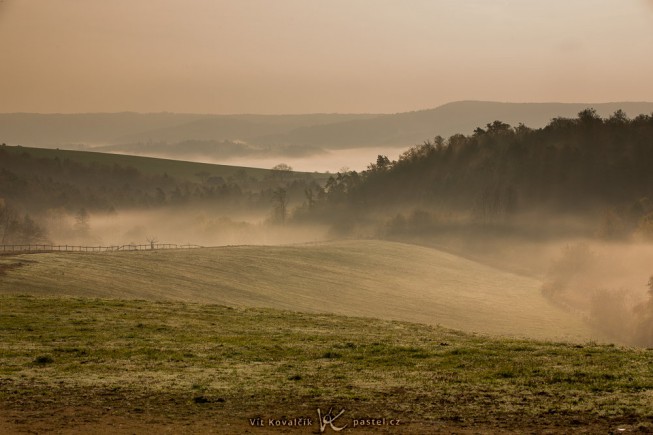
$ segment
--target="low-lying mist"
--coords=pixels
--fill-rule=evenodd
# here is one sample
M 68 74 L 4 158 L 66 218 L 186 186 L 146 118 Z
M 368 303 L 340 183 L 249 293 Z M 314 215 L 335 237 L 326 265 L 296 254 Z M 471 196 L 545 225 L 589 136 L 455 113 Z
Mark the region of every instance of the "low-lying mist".
M 97 212 L 69 214 L 62 210 L 49 210 L 40 222 L 47 229 L 48 239 L 54 244 L 93 246 L 141 245 L 149 242 L 209 246 L 240 245 L 273 245 L 324 241 L 336 238 L 369 238 L 390 240 L 426 246 L 445 251 L 510 272 L 542 280 L 542 294 L 553 303 L 573 313 L 587 322 L 603 337 L 620 343 L 643 346 L 653 346 L 653 285 L 651 281 L 653 258 L 653 246 L 644 239 L 634 237 L 616 242 L 598 238 L 600 219 L 578 218 L 552 214 L 524 214 L 488 221 L 471 214 L 443 210 L 394 207 L 383 212 L 351 213 L 343 209 L 321 221 L 306 219 L 307 205 L 295 205 L 289 209 L 287 220 L 279 221 L 271 209 L 222 208 L 203 205 L 101 213 Z
M 463 214 L 450 211 L 427 211 L 423 208 L 393 214 L 377 217 L 382 223 L 380 235 L 385 238 L 434 247 L 511 272 L 536 278 L 542 281 L 542 292 L 550 301 L 582 318 L 606 339 L 624 344 L 653 347 L 653 246 L 648 238 L 639 231 L 617 240 L 606 237 L 601 216 L 567 216 L 550 212 L 528 213 L 487 221 L 470 214 Z
M 102 149 L 102 152 L 106 152 L 118 154 L 126 154 L 171 159 L 178 159 L 186 161 L 215 164 L 220 164 L 243 167 L 262 168 L 271 168 L 283 161 L 295 170 L 303 172 L 329 172 L 334 173 L 345 170 L 353 170 L 360 171 L 365 169 L 370 163 L 370 159 L 379 154 L 385 154 L 396 157 L 409 147 L 394 147 L 356 148 L 338 150 L 320 149 L 312 149 L 309 153 L 305 150 L 301 153 L 288 149 L 284 152 L 278 152 L 274 150 L 264 153 L 236 153 L 219 155 L 207 153 L 192 153 L 183 149 L 177 150 L 173 153 L 160 150 L 147 148 L 125 151 L 116 147 Z
M 653 346 L 653 282 L 651 278 L 653 274 L 653 246 L 641 242 L 623 243 L 598 243 L 594 241 L 571 244 L 565 247 L 556 259 L 552 261 L 544 281 L 543 293 L 552 300 L 576 312 L 609 337 L 623 343 L 644 346 Z
M 170 208 L 142 211 L 124 211 L 112 213 L 96 213 L 83 216 L 63 213 L 49 213 L 44 222 L 49 238 L 53 244 L 70 244 L 93 246 L 107 246 L 131 244 L 147 244 L 151 239 L 161 243 L 209 246 L 250 244 L 265 245 L 310 242 L 324 240 L 327 235 L 327 228 L 317 225 L 282 225 L 271 222 L 269 214 L 263 212 L 259 213 L 232 212 L 225 214 L 203 208 L 186 207 L 182 209 Z

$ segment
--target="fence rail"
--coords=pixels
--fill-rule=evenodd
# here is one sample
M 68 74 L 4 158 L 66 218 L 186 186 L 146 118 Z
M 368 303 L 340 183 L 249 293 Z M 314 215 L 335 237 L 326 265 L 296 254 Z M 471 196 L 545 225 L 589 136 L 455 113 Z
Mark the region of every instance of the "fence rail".
M 99 252 L 122 251 L 141 251 L 150 250 L 173 249 L 189 249 L 200 248 L 203 246 L 187 244 L 182 245 L 176 244 L 147 244 L 135 245 L 131 244 L 127 245 L 111 246 L 86 246 L 64 245 L 32 244 L 26 245 L 0 245 L 0 252 Z

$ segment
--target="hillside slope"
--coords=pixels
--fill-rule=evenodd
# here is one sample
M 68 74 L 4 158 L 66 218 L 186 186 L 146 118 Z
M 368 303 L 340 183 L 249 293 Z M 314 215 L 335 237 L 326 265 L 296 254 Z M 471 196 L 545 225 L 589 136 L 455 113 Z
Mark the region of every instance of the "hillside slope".
M 398 243 L 375 241 L 346 241 L 321 244 L 273 247 L 247 246 L 208 248 L 195 250 L 80 254 L 67 253 L 26 255 L 0 258 L 1 263 L 17 265 L 0 276 L 0 293 L 27 293 L 37 295 L 62 295 L 136 299 L 189 301 L 237 306 L 267 307 L 307 312 L 330 313 L 411 321 L 491 334 L 585 341 L 591 337 L 590 329 L 577 319 L 546 301 L 540 294 L 538 281 L 504 272 L 436 250 Z
M 198 173 L 205 173 L 209 176 L 219 176 L 226 179 L 232 176 L 245 176 L 260 179 L 271 176 L 275 173 L 269 169 L 256 168 L 179 160 L 131 155 L 114 154 L 102 152 L 26 147 L 20 146 L 0 146 L 0 150 L 15 154 L 27 153 L 36 158 L 67 160 L 83 164 L 117 165 L 125 167 L 132 167 L 147 175 L 161 175 L 166 174 L 182 180 L 199 181 Z M 295 175 L 302 176 L 307 173 L 294 171 L 285 176 L 292 179 Z M 323 175 L 318 175 L 318 178 L 327 178 Z

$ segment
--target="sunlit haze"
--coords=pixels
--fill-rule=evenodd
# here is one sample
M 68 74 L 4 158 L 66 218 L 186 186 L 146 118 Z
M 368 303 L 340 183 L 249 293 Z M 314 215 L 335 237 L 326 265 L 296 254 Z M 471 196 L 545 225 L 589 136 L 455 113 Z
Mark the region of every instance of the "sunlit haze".
M 651 433 L 653 420 L 653 0 L 0 0 L 0 433 L 360 433 Z
M 0 3 L 0 50 L 3 64 L 0 73 L 0 112 L 118 112 L 271 113 L 359 112 L 390 113 L 434 107 L 452 101 L 469 99 L 526 102 L 558 101 L 562 102 L 653 101 L 653 55 L 653 8 L 649 0 L 582 0 L 541 2 L 533 0 L 423 0 L 401 1 L 379 0 L 237 0 L 113 0 L 5 0 Z

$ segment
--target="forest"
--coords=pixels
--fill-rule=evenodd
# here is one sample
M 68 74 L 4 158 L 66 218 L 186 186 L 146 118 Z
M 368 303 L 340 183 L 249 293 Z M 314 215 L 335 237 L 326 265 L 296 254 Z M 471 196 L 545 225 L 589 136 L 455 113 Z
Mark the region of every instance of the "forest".
M 649 237 L 653 234 L 653 172 L 650 167 L 653 157 L 653 115 L 642 115 L 630 120 L 623 111 L 618 111 L 608 118 L 602 118 L 591 108 L 579 113 L 577 118 L 554 118 L 543 128 L 533 129 L 521 124 L 514 127 L 498 120 L 476 129 L 472 135 L 457 134 L 445 139 L 439 136 L 413 147 L 393 161 L 381 155 L 365 171 L 338 173 L 327 181 L 315 215 L 337 219 L 346 209 L 349 222 L 363 222 L 373 213 L 397 213 L 399 225 L 411 215 L 423 231 L 434 216 L 445 214 L 467 217 L 466 223 L 516 225 L 518 216 L 530 215 L 579 217 L 596 221 L 602 237 L 609 238 L 625 237 L 637 231 Z

